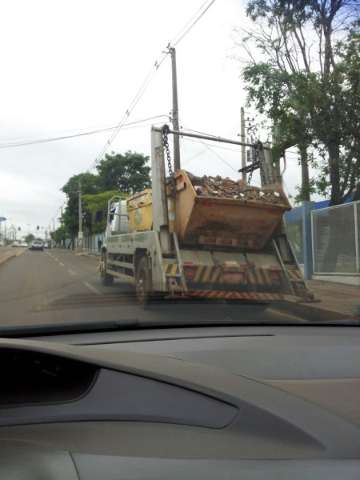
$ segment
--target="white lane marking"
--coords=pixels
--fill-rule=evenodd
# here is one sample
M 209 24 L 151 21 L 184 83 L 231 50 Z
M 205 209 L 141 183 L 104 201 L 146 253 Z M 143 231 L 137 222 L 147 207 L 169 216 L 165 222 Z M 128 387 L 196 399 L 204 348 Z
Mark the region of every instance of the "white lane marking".
M 289 313 L 284 311 L 279 310 L 275 308 L 271 308 L 267 309 L 267 312 L 270 312 L 275 315 L 283 317 L 287 319 L 292 319 L 299 322 L 299 321 L 302 322 L 304 321 L 304 318 L 298 316 L 293 314 L 290 311 Z
M 73 270 L 69 268 L 68 271 L 69 274 L 72 275 L 77 275 L 77 273 Z
M 45 253 L 49 256 L 62 267 L 65 267 L 65 264 L 61 262 L 58 258 L 53 255 L 53 254 L 47 252 Z
M 85 281 L 83 282 L 82 282 L 87 288 L 97 295 L 102 295 L 102 292 L 95 287 L 89 283 Z

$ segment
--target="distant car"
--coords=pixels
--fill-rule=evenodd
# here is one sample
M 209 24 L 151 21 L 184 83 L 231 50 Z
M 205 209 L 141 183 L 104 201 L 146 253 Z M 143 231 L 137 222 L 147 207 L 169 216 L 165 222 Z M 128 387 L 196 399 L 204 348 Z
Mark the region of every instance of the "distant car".
M 16 241 L 14 241 L 11 246 L 14 247 L 19 247 L 20 245 L 20 243 Z
M 39 250 L 43 251 L 44 247 L 44 243 L 40 240 L 34 240 L 31 245 L 30 250 Z
M 24 241 L 20 243 L 19 246 L 22 247 L 28 247 L 28 243 Z

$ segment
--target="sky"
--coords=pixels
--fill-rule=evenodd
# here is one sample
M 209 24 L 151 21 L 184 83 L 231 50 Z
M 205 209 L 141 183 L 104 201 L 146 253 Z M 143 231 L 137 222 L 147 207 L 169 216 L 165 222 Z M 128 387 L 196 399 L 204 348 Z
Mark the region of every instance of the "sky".
M 149 70 L 169 42 L 204 2 L 199 0 L 57 0 L 5 0 L 0 3 L 1 74 L 0 79 L 0 215 L 7 218 L 7 226 L 16 225 L 24 233 L 36 231 L 36 225 L 43 231 L 58 225 L 60 209 L 66 200 L 61 188 L 71 176 L 90 169 L 110 136 L 110 132 L 58 142 L 9 149 L 1 148 L 1 144 L 68 134 L 89 129 L 113 126 L 119 122 Z M 177 47 L 177 57 L 180 125 L 185 128 L 236 138 L 240 130 L 240 108 L 245 105 L 246 98 L 241 79 L 242 64 L 232 58 L 235 53 L 233 28 L 248 25 L 243 0 L 218 0 Z M 183 140 L 181 144 L 182 166 L 196 174 L 220 175 L 238 179 L 237 169 L 241 167 L 240 152 L 235 149 L 210 148 L 198 142 Z M 129 122 L 157 115 L 168 115 L 171 110 L 171 65 L 168 57 L 157 71 L 143 97 L 131 114 Z M 121 130 L 110 149 L 117 152 L 131 150 L 150 155 L 150 123 L 146 122 L 142 127 Z M 290 157 L 284 177 L 286 191 L 293 195 L 301 177 L 296 157 Z

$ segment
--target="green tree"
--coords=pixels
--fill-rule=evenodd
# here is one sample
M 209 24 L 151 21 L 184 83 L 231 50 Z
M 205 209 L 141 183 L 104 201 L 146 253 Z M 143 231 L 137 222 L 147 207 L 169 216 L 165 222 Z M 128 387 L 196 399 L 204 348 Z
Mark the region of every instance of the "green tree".
M 304 100 L 304 79 L 301 74 L 292 74 L 278 69 L 270 64 L 264 63 L 250 64 L 244 69 L 243 74 L 248 95 L 248 100 L 261 114 L 265 114 L 276 127 L 272 129 L 274 143 L 273 152 L 274 159 L 278 160 L 284 153 L 286 149 L 292 146 L 297 146 L 299 153 L 302 179 L 298 200 L 310 200 L 310 194 L 315 190 L 309 175 L 309 156 L 308 147 L 312 140 L 310 120 Z
M 35 236 L 33 234 L 29 233 L 29 234 L 25 236 L 25 242 L 29 244 L 35 239 Z
M 115 194 L 119 195 L 123 194 L 125 199 L 127 194 L 143 190 L 145 188 L 150 186 L 150 168 L 147 164 L 150 158 L 140 153 L 132 152 L 127 152 L 124 154 L 117 154 L 105 155 L 105 158 L 98 164 L 96 174 L 88 172 L 78 174 L 71 177 L 63 187 L 62 190 L 67 196 L 67 205 L 62 216 L 62 223 L 66 236 L 72 238 L 73 244 L 79 228 L 78 199 L 79 186 L 81 188 L 83 205 L 83 224 L 85 232 L 90 233 L 98 233 L 104 230 L 105 226 L 105 219 L 104 212 L 106 209 L 108 199 Z
M 87 193 L 92 194 L 96 193 L 100 191 L 100 180 L 98 175 L 93 174 L 89 172 L 85 172 L 72 176 L 68 181 L 62 188 L 62 191 L 69 196 L 77 195 L 80 187 L 83 193 Z
M 78 211 L 78 202 L 79 188 L 82 194 L 93 194 L 100 191 L 100 183 L 99 176 L 88 172 L 73 175 L 62 188 L 62 190 L 67 196 L 67 205 L 62 216 L 62 221 L 65 230 L 74 243 L 79 227 Z
M 244 70 L 244 78 L 248 89 L 249 99 L 261 111 L 267 114 L 280 132 L 278 149 L 294 144 L 299 147 L 302 171 L 302 196 L 306 199 L 314 186 L 321 192 L 329 192 L 331 204 L 341 203 L 349 191 L 353 190 L 358 180 L 359 151 L 354 140 L 354 127 L 358 132 L 360 104 L 358 76 L 359 72 L 359 39 L 357 33 L 360 5 L 350 0 L 249 0 L 247 12 L 257 28 L 249 33 L 244 44 L 251 58 Z M 316 149 L 320 173 L 316 181 L 311 184 L 308 172 L 308 146 Z M 249 45 L 254 46 L 260 55 L 260 60 L 254 58 Z M 345 33 L 341 42 L 339 35 L 340 27 Z
M 99 176 L 99 180 L 102 191 L 117 190 L 127 194 L 138 192 L 150 186 L 150 167 L 147 165 L 149 161 L 149 157 L 139 153 L 129 151 L 124 154 L 106 154 L 104 159 L 96 166 Z
M 83 195 L 83 206 L 85 214 L 84 222 L 84 226 L 88 233 L 100 233 L 104 231 L 106 226 L 106 218 L 107 212 L 108 200 L 115 195 L 121 196 L 125 199 L 127 194 L 121 194 L 116 190 L 113 191 L 107 191 L 95 194 L 91 194 Z
M 58 246 L 59 246 L 63 245 L 67 237 L 67 233 L 65 228 L 62 224 L 59 228 L 49 234 L 56 244 Z

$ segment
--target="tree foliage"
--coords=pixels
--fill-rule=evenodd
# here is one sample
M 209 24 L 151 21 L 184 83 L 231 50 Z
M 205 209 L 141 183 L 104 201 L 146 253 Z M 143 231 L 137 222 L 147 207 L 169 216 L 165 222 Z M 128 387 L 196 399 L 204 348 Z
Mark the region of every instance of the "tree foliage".
M 63 245 L 67 237 L 67 233 L 66 229 L 64 225 L 61 225 L 60 227 L 55 230 L 56 231 L 51 232 L 50 236 L 57 246 L 59 246 Z
M 83 201 L 84 217 L 84 226 L 88 233 L 100 233 L 104 231 L 106 226 L 106 218 L 107 212 L 108 200 L 115 195 L 117 195 L 125 199 L 127 194 L 120 193 L 116 190 L 112 190 L 93 194 L 87 194 L 82 197 Z
M 80 188 L 82 192 L 92 194 L 97 193 L 100 189 L 100 181 L 99 176 L 89 172 L 85 172 L 71 177 L 66 184 L 62 187 L 62 191 L 69 196 L 74 196 L 78 194 Z
M 112 190 L 117 190 L 127 194 L 131 193 L 138 192 L 150 186 L 150 168 L 147 164 L 150 158 L 138 153 L 129 151 L 124 154 L 117 154 L 105 155 L 105 159 L 101 160 L 97 168 L 101 190 L 105 191 Z
M 86 233 L 98 233 L 104 231 L 105 225 L 105 214 L 108 199 L 115 194 L 126 197 L 128 194 L 142 190 L 150 185 L 150 169 L 148 165 L 149 158 L 143 154 L 129 151 L 124 154 L 117 154 L 113 153 L 104 157 L 96 167 L 98 173 L 85 172 L 72 176 L 61 189 L 67 196 L 67 205 L 62 215 L 62 228 L 57 234 L 60 238 L 64 233 L 72 239 L 76 237 L 79 227 L 79 216 L 78 201 L 79 191 L 81 191 L 83 214 L 83 225 Z
M 358 29 L 360 5 L 349 0 L 249 0 L 247 11 L 255 26 L 255 30 L 249 32 L 245 40 L 245 47 L 249 54 L 249 61 L 243 72 L 249 100 L 258 111 L 268 116 L 276 127 L 276 149 L 280 151 L 292 145 L 298 145 L 302 170 L 302 197 L 306 200 L 313 189 L 330 195 L 331 204 L 339 204 L 354 189 L 359 179 L 359 130 L 360 100 L 359 79 L 360 47 Z M 310 179 L 308 168 L 310 160 L 309 151 L 314 151 L 319 174 L 316 179 Z M 253 45 L 260 56 L 256 58 L 252 53 Z
M 30 244 L 35 238 L 35 236 L 31 233 L 30 233 L 26 235 L 24 240 L 25 240 L 26 243 Z

